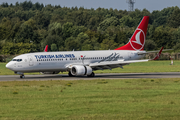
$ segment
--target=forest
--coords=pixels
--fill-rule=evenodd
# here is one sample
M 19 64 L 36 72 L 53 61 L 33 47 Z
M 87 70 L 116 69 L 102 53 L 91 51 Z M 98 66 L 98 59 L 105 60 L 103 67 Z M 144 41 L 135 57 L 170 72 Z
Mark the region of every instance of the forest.
M 26 1 L 21 3 L 17 2 L 13 6 L 13 4 L 4 3 L 0 4 L 0 55 L 14 55 L 32 52 L 40 52 L 44 50 L 45 45 L 49 45 L 49 51 L 53 51 L 92 50 L 103 50 L 114 49 L 123 45 L 127 43 L 131 37 L 134 31 L 143 17 L 144 16 L 150 16 L 145 46 L 145 50 L 157 50 L 163 46 L 167 49 L 172 49 L 172 48 L 176 50 L 180 49 L 180 8 L 176 6 L 177 7 L 171 7 L 165 8 L 160 11 L 155 11 L 151 12 L 146 9 L 140 10 L 136 8 L 134 12 L 129 12 L 125 10 L 109 9 L 100 8 L 94 9 L 93 8 L 89 9 L 74 7 L 70 8 L 66 7 L 61 7 L 61 5 L 44 5 L 40 3 L 33 3 L 30 1 Z

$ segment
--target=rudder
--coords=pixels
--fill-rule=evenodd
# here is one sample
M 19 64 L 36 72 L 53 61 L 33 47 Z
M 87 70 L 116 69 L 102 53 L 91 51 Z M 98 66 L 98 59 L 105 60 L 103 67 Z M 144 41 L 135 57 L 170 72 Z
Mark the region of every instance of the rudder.
M 142 51 L 144 48 L 146 35 L 148 26 L 149 18 L 149 16 L 144 16 L 142 20 L 135 31 L 128 43 L 125 45 L 114 50 L 129 50 Z

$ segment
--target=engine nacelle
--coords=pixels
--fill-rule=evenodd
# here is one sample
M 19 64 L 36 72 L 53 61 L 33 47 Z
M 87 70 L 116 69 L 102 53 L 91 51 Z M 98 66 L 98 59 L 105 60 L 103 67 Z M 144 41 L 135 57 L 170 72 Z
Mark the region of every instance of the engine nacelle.
M 90 75 L 92 72 L 92 68 L 88 66 L 76 65 L 74 65 L 71 69 L 71 71 L 70 71 L 72 75 L 76 76 L 79 75 Z
M 57 72 L 40 72 L 43 74 L 58 74 L 60 72 L 55 71 Z

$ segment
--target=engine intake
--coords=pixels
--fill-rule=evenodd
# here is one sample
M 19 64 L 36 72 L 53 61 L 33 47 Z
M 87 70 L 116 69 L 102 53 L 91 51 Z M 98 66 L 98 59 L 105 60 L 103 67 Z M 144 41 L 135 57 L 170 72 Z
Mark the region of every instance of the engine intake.
M 76 65 L 74 65 L 71 69 L 71 74 L 75 76 L 82 75 L 90 75 L 92 72 L 92 68 L 88 66 Z

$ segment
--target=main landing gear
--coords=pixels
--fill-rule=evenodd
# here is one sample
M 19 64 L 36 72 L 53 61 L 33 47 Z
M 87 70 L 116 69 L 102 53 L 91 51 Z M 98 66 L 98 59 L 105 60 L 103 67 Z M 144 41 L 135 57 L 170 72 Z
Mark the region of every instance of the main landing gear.
M 90 77 L 94 77 L 95 75 L 95 73 L 93 72 L 89 75 L 86 76 Z
M 69 70 L 68 76 L 69 74 L 69 77 L 74 77 L 74 74 L 73 76 Z
M 23 75 L 25 74 L 21 75 L 20 76 L 21 79 L 26 77 Z

